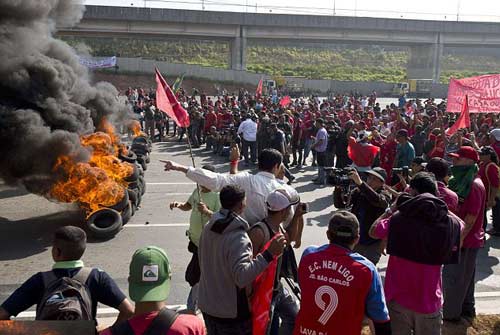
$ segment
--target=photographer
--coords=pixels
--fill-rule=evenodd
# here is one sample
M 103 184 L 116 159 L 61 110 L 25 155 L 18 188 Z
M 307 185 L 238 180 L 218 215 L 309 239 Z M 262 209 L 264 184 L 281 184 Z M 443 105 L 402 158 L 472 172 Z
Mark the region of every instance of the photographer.
M 350 208 L 350 211 L 358 218 L 360 225 L 360 239 L 354 250 L 368 259 L 376 265 L 380 259 L 382 249 L 381 240 L 374 239 L 368 236 L 368 231 L 373 223 L 388 207 L 390 203 L 391 197 L 384 189 L 384 184 L 387 177 L 386 171 L 380 167 L 376 167 L 371 170 L 366 171 L 367 178 L 366 182 L 361 179 L 357 171 L 353 170 L 348 173 L 348 177 L 357 186 L 350 194 L 346 194 L 345 187 L 336 186 L 334 192 L 334 204 L 336 208 Z

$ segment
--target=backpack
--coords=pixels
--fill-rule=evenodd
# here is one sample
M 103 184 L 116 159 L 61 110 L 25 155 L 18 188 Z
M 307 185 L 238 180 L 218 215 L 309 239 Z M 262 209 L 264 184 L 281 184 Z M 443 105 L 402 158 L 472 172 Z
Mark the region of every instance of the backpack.
M 74 277 L 65 277 L 57 278 L 53 271 L 43 272 L 42 276 L 44 288 L 44 292 L 43 297 L 37 307 L 36 316 L 36 320 L 93 320 L 92 311 L 92 299 L 88 288 L 85 284 L 93 268 L 87 268 L 83 267 Z
M 179 314 L 165 307 L 164 307 L 153 320 L 150 324 L 146 331 L 141 335 L 162 335 L 167 334 Z M 135 335 L 135 333 L 127 319 L 114 325 L 110 329 L 112 335 Z

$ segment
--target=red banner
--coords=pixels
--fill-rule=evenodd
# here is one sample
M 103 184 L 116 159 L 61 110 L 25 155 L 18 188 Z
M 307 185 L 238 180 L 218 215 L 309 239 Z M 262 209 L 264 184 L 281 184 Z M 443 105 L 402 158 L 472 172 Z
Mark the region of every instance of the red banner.
M 460 79 L 451 78 L 448 91 L 447 106 L 447 112 L 461 113 L 463 104 L 466 94 L 468 97 L 469 113 L 500 113 L 500 74 L 495 74 L 493 75 L 484 75 L 475 77 Z

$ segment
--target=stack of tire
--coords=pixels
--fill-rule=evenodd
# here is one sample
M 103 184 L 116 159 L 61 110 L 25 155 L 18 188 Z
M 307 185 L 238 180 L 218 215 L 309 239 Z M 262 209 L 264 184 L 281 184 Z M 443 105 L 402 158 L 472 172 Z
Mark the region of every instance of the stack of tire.
M 144 177 L 144 172 L 149 162 L 149 154 L 151 150 L 151 142 L 144 138 L 147 141 L 139 140 L 135 146 L 133 144 L 126 154 L 120 153 L 119 158 L 123 161 L 133 164 L 133 172 L 124 179 L 128 184 L 127 188 L 122 199 L 116 204 L 107 208 L 100 209 L 94 212 L 88 217 L 87 222 L 88 227 L 93 236 L 99 239 L 109 239 L 115 236 L 130 219 L 139 208 L 144 194 L 146 190 L 146 185 Z M 131 150 L 134 146 L 138 153 Z
M 152 142 L 146 136 L 140 135 L 133 139 L 131 146 L 129 151 L 131 151 L 136 154 L 137 163 L 140 164 L 144 171 L 147 170 L 147 166 L 150 162 L 150 154 L 152 147 Z

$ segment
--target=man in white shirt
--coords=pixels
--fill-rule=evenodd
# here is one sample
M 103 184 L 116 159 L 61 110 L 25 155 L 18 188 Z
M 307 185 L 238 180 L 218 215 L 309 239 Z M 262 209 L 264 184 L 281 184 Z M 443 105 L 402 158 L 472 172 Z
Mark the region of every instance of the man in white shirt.
M 257 132 L 257 124 L 254 119 L 256 116 L 248 114 L 246 118 L 240 125 L 238 129 L 238 135 L 241 135 L 242 139 L 242 147 L 243 155 L 245 160 L 245 164 L 248 166 L 249 164 L 248 149 L 250 149 L 250 160 L 252 163 L 256 163 L 256 158 L 257 146 L 256 142 Z
M 188 167 L 171 161 L 164 161 L 165 165 L 165 171 L 175 170 L 185 173 L 187 177 L 202 186 L 206 187 L 211 190 L 217 192 L 227 185 L 237 185 L 245 191 L 247 198 L 247 205 L 242 215 L 243 218 L 248 221 L 250 226 L 266 218 L 268 209 L 266 203 L 267 196 L 276 189 L 284 189 L 289 194 L 291 198 L 299 198 L 297 191 L 292 187 L 282 183 L 275 178 L 281 172 L 282 156 L 277 150 L 271 149 L 264 149 L 259 156 L 258 163 L 259 172 L 256 174 L 251 174 L 247 172 L 242 172 L 235 174 L 221 174 L 199 168 Z M 303 219 L 301 211 L 293 211 L 291 219 L 286 221 L 291 225 L 295 225 L 298 232 L 303 223 Z M 300 244 L 300 236 L 290 237 L 290 241 L 296 241 L 296 248 Z

